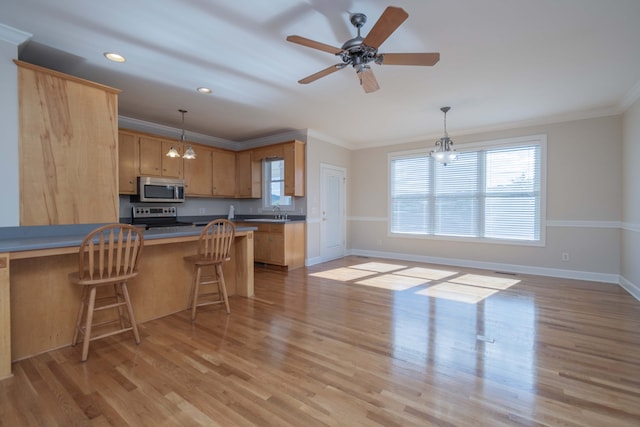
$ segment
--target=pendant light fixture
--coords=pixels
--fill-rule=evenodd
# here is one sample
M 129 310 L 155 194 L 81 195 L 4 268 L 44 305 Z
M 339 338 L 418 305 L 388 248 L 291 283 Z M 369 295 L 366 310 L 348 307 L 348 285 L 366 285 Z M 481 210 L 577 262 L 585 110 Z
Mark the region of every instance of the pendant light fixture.
M 444 114 L 444 136 L 439 139 L 435 141 L 436 150 L 431 151 L 430 155 L 436 159 L 439 163 L 443 163 L 445 166 L 452 161 L 457 160 L 457 155 L 456 151 L 452 147 L 454 142 L 449 138 L 446 126 L 446 115 L 451 107 L 443 107 L 440 109 Z
M 188 146 L 183 156 L 184 159 L 196 159 L 196 154 L 192 146 Z M 185 112 L 187 114 L 187 110 L 180 109 L 178 110 L 182 115 L 182 124 L 181 141 L 184 145 L 185 141 L 184 117 Z M 172 146 L 166 154 L 166 156 L 173 158 L 180 157 L 180 155 L 176 148 Z

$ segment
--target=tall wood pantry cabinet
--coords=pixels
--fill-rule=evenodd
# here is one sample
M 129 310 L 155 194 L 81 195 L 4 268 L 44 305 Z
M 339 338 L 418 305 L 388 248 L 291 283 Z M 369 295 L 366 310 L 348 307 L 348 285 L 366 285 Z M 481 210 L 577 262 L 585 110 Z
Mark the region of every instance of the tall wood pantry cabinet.
M 19 110 L 19 136 L 20 226 L 117 222 L 119 214 L 118 179 L 116 173 L 118 166 L 118 98 L 119 90 L 20 61 L 15 60 L 18 70 Z

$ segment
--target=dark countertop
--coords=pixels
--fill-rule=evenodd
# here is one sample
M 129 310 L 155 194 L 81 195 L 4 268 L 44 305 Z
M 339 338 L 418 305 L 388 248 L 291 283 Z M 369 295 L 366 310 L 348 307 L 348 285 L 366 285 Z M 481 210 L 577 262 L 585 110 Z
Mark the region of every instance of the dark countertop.
M 286 219 L 282 219 L 276 220 L 274 215 L 244 214 L 239 214 L 234 217 L 233 222 L 236 223 L 240 223 L 258 219 L 258 222 L 269 220 L 269 222 L 283 223 L 294 222 L 302 222 L 306 221 L 306 215 L 288 215 Z M 181 216 L 177 219 L 182 222 L 192 223 L 196 225 L 205 225 L 212 220 L 226 218 L 226 215 L 214 215 L 210 216 Z
M 259 222 L 282 223 L 306 222 L 306 215 L 288 215 L 286 219 L 275 219 L 274 215 L 249 215 L 243 214 L 241 215 L 236 215 L 232 221 L 237 224 L 241 224 L 244 222 Z M 209 215 L 207 216 L 179 216 L 175 219 L 182 223 L 191 223 L 196 226 L 203 226 L 214 220 L 221 219 L 226 219 L 227 215 Z M 121 217 L 118 222 L 125 223 L 131 223 L 131 217 Z M 144 224 L 140 224 L 139 225 L 144 226 Z
M 79 246 L 86 235 L 94 229 L 105 224 L 78 224 L 76 225 L 34 226 L 16 227 L 0 227 L 0 252 L 14 252 L 45 249 Z M 190 236 L 199 235 L 201 228 L 195 226 L 189 226 L 160 228 L 143 231 L 145 240 Z M 257 227 L 245 226 L 236 226 L 237 231 L 254 231 Z

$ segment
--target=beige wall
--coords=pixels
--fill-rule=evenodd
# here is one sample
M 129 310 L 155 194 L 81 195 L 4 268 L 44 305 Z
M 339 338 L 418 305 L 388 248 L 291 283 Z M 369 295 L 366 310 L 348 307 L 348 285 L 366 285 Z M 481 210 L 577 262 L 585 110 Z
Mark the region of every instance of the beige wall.
M 320 164 L 327 164 L 341 167 L 347 169 L 347 178 L 350 175 L 349 168 L 352 152 L 343 147 L 322 139 L 312 133 L 307 134 L 306 169 L 306 194 L 307 204 L 306 208 L 307 216 L 307 264 L 314 264 L 320 261 L 321 250 L 320 243 Z M 347 190 L 347 204 L 350 204 L 350 197 L 349 190 Z M 349 244 L 347 241 L 347 248 Z
M 506 244 L 463 242 L 429 238 L 409 238 L 388 236 L 388 153 L 434 145 L 432 141 L 361 150 L 353 152 L 349 192 L 351 205 L 349 227 L 349 240 L 352 253 L 388 256 L 488 268 L 503 268 L 508 270 L 567 277 L 575 277 L 612 282 L 618 282 L 620 251 L 620 228 L 622 197 L 622 120 L 620 116 L 614 116 L 456 137 L 455 130 L 450 131 L 459 149 L 464 148 L 465 143 L 539 134 L 547 134 L 547 210 L 546 246 L 542 247 L 523 246 Z M 570 261 L 562 261 L 562 252 L 570 253 Z M 601 156 L 604 145 L 608 155 Z
M 620 265 L 621 284 L 640 300 L 640 168 L 637 161 L 640 160 L 640 99 L 628 109 L 623 118 L 623 142 L 622 189 L 623 195 L 622 218 L 621 267 Z

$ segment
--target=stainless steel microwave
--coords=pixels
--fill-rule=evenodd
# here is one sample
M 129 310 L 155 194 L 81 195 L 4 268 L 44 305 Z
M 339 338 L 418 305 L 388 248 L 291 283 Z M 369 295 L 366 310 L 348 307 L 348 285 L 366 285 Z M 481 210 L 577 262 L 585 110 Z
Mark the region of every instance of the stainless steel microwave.
M 138 196 L 137 198 L 139 202 L 149 202 L 176 203 L 185 201 L 184 186 L 184 181 L 180 179 L 142 176 L 138 177 Z

